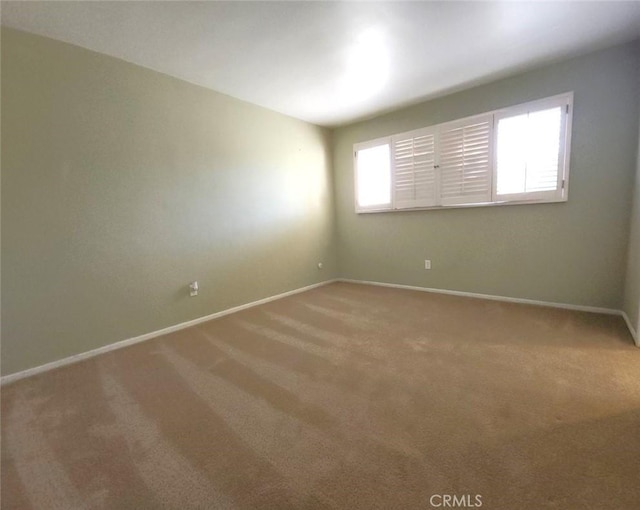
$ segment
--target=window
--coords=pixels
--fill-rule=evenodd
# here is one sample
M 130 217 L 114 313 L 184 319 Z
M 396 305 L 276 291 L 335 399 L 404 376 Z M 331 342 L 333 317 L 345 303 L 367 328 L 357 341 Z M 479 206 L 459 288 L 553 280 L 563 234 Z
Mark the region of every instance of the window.
M 356 212 L 364 212 L 441 207 L 566 201 L 567 197 L 569 143 L 573 94 L 569 93 L 550 98 L 359 144 L 354 145 L 356 177 Z
M 555 98 L 550 100 L 538 102 L 529 106 L 512 108 L 496 113 L 496 186 L 495 193 L 498 199 L 554 199 L 561 198 L 562 185 L 565 178 L 564 166 L 566 138 L 569 134 L 565 135 L 569 102 Z
M 385 141 L 380 142 L 374 141 L 363 145 L 359 148 L 356 163 L 356 176 L 357 204 L 361 210 L 385 208 L 389 208 L 391 204 L 391 179 L 390 148 L 389 143 Z

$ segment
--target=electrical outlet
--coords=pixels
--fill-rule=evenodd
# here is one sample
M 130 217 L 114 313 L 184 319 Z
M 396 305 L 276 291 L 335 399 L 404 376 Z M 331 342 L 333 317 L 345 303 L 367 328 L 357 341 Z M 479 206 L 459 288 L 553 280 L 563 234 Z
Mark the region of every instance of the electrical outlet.
M 425 270 L 430 270 L 431 268 L 431 260 L 426 259 L 425 262 Z
M 193 281 L 189 286 L 190 292 L 190 297 L 194 297 L 198 295 L 199 287 L 199 286 L 197 281 Z

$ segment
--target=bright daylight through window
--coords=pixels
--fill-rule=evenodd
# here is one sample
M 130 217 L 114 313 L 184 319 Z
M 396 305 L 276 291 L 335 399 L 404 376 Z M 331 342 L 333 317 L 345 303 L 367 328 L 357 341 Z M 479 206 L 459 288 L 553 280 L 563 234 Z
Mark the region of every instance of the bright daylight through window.
M 357 201 L 360 206 L 365 207 L 371 207 L 387 205 L 391 204 L 391 184 L 389 144 L 382 145 L 361 149 L 358 153 L 357 169 L 358 193 Z
M 354 145 L 356 197 L 356 212 L 369 212 L 454 206 L 474 206 L 513 203 L 534 203 L 567 201 L 569 158 L 573 93 L 567 93 L 549 98 L 358 144 Z

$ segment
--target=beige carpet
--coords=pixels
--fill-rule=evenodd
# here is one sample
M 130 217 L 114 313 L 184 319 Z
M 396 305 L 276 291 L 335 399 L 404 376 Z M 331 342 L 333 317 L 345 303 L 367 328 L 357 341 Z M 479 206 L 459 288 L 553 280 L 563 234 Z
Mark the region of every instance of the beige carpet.
M 65 509 L 88 508 L 133 509 L 301 508 L 382 509 L 442 508 L 444 494 L 489 509 L 640 509 L 640 356 L 621 318 L 339 282 L 2 387 L 2 509 Z

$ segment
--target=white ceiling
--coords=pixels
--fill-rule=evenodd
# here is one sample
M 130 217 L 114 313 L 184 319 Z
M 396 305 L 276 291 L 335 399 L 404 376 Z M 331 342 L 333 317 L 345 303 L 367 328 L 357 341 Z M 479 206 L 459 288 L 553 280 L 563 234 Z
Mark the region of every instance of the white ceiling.
M 640 2 L 207 2 L 117 2 L 96 1 L 74 2 L 2 2 L 2 24 L 67 42 L 132 62 L 319 125 L 333 126 L 372 116 L 381 112 L 571 56 L 640 37 Z

